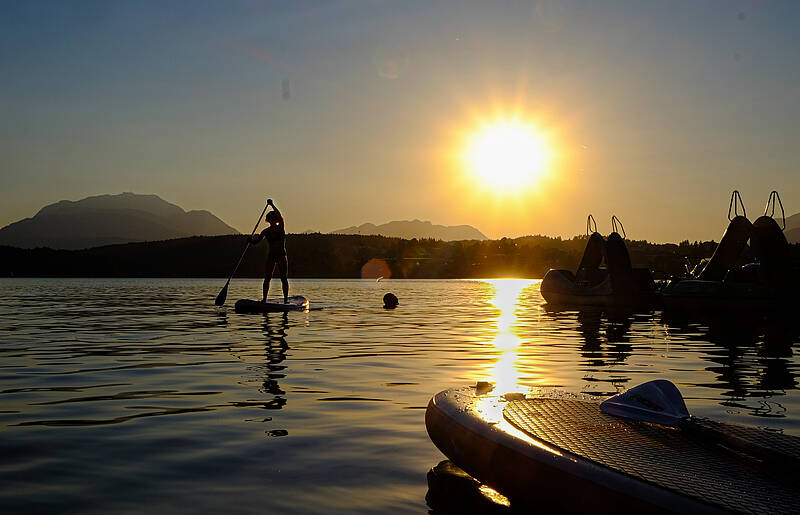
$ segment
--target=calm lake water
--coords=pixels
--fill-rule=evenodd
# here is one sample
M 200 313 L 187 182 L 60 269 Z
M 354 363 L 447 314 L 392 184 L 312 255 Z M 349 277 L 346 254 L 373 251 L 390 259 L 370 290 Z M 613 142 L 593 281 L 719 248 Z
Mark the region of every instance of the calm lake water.
M 358 280 L 293 280 L 290 293 L 306 295 L 319 311 L 262 316 L 234 314 L 231 304 L 240 297 L 260 298 L 260 280 L 234 280 L 224 309 L 212 306 L 223 280 L 0 279 L 0 511 L 119 512 L 264 512 L 268 513 L 425 512 L 426 472 L 444 458 L 427 437 L 423 413 L 430 396 L 441 390 L 488 379 L 507 391 L 546 387 L 606 396 L 651 379 L 666 378 L 678 384 L 692 413 L 800 435 L 800 410 L 798 338 L 778 329 L 730 323 L 706 325 L 666 319 L 661 312 L 628 316 L 589 311 L 553 311 L 543 304 L 537 280 L 362 281 Z M 382 309 L 382 295 L 394 291 L 402 304 L 394 312 Z

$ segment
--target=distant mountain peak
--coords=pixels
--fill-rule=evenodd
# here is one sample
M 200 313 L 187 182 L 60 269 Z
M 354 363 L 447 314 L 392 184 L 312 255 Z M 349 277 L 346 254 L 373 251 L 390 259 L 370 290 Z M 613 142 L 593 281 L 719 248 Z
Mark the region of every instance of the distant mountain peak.
M 90 196 L 77 201 L 63 200 L 43 207 L 36 216 L 42 213 L 61 209 L 74 208 L 113 209 L 136 209 L 164 216 L 177 215 L 186 212 L 182 208 L 165 200 L 154 194 L 138 194 L 130 192 L 125 192 L 118 194 L 109 194 Z
M 43 207 L 31 218 L 26 218 L 0 229 L 0 244 L 26 248 L 43 247 L 74 249 L 120 243 L 161 240 L 191 236 L 212 236 L 239 233 L 236 229 L 228 225 L 207 210 L 186 211 L 180 207 L 164 200 L 154 194 L 138 194 L 130 192 L 122 193 L 91 196 L 77 201 L 62 200 Z
M 486 236 L 477 229 L 469 225 L 447 226 L 434 224 L 429 221 L 415 220 L 393 221 L 378 225 L 371 223 L 365 223 L 358 226 L 353 226 L 333 231 L 332 234 L 346 234 L 379 235 L 390 237 L 396 237 L 408 239 L 415 238 L 429 238 L 447 241 L 468 240 L 488 240 Z

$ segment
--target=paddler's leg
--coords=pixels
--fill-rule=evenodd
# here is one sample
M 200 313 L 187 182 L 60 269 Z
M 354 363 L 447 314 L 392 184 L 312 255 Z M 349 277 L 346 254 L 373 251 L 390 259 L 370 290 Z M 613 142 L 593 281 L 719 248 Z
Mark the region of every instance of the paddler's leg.
M 276 260 L 268 258 L 266 262 L 265 277 L 263 285 L 263 295 L 262 302 L 266 302 L 270 285 L 271 278 L 276 264 Z
M 282 290 L 284 299 L 284 303 L 288 303 L 288 293 L 289 289 L 288 278 L 288 260 L 285 255 L 277 260 L 277 265 L 281 280 L 282 286 Z

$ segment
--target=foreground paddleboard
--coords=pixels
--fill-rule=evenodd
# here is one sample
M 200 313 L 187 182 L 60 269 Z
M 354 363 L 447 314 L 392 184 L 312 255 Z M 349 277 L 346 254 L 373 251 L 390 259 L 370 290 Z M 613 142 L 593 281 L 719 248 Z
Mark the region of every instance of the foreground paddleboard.
M 266 302 L 262 302 L 248 299 L 242 299 L 237 301 L 234 306 L 235 313 L 259 313 L 280 312 L 304 310 L 308 310 L 310 304 L 308 299 L 302 296 L 292 296 L 287 299 L 287 303 L 284 303 L 279 300 L 274 300 Z
M 576 398 L 525 397 L 521 394 L 500 395 L 471 387 L 444 391 L 433 397 L 426 410 L 426 426 L 432 442 L 453 462 L 475 478 L 510 498 L 513 504 L 540 510 L 555 507 L 561 511 L 600 512 L 686 513 L 767 512 L 800 513 L 800 488 L 796 483 L 796 472 L 767 463 L 730 446 L 722 438 L 715 442 L 669 427 L 617 417 L 600 411 L 598 402 Z M 788 463 L 796 460 L 800 439 L 757 429 L 709 421 L 720 432 L 746 439 L 756 439 L 772 448 L 786 451 Z

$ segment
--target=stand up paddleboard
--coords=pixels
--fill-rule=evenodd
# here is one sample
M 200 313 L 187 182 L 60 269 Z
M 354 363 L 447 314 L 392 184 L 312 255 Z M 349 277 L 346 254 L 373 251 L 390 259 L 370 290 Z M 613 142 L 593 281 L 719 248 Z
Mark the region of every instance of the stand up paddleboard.
M 242 299 L 237 301 L 234 306 L 235 313 L 264 313 L 275 312 L 298 311 L 308 310 L 310 304 L 308 299 L 302 296 L 293 296 L 287 298 L 287 303 L 284 303 L 279 300 L 272 300 L 264 302 L 247 299 Z
M 747 512 L 800 513 L 800 488 L 796 481 L 797 464 L 800 457 L 800 438 L 759 429 L 716 422 L 687 416 L 677 427 L 612 415 L 600 410 L 599 402 L 577 398 L 527 397 L 518 393 L 503 396 L 489 390 L 489 386 L 479 383 L 477 387 L 448 390 L 434 396 L 426 409 L 426 426 L 432 441 L 449 459 L 476 479 L 508 497 L 514 505 L 545 511 L 550 507 L 569 512 L 604 513 L 616 512 L 669 513 L 713 513 Z M 644 402 L 639 412 L 658 412 L 653 403 Z

